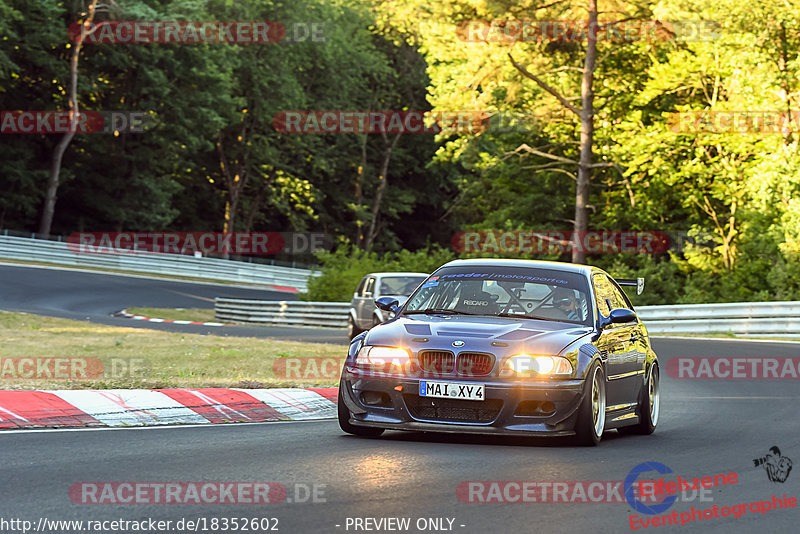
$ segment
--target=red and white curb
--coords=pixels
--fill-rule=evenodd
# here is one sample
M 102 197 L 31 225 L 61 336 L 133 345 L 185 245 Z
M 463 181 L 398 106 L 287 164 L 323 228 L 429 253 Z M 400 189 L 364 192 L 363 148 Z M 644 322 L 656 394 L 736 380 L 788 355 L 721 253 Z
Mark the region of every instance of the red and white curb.
M 339 388 L 285 388 L 267 389 L 185 388 L 181 389 L 85 390 L 70 390 L 0 391 L 0 429 L 42 427 L 106 426 L 110 427 L 143 426 L 175 424 L 199 424 L 322 419 L 336 417 L 336 402 Z
M 294 293 L 299 293 L 300 291 L 298 288 L 286 286 L 272 285 L 266 287 L 275 291 Z
M 128 313 L 127 310 L 122 310 L 115 313 L 114 316 L 127 318 L 135 320 L 142 320 L 157 323 L 167 323 L 185 325 L 197 325 L 221 327 L 222 326 L 235 326 L 227 324 L 214 322 L 203 322 L 183 320 L 173 320 L 157 318 L 152 318 Z

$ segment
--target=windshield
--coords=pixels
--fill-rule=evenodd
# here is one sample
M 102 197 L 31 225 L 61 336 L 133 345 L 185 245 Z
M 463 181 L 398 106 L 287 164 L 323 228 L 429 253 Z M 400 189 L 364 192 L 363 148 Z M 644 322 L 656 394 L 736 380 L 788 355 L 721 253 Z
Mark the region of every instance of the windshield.
M 428 278 L 409 300 L 403 310 L 403 314 L 444 312 L 452 314 L 510 316 L 528 317 L 592 325 L 592 319 L 589 303 L 587 282 L 584 275 L 560 271 L 522 267 L 460 266 L 441 269 Z
M 416 276 L 391 276 L 381 278 L 380 282 L 379 295 L 409 296 L 427 277 L 418 275 Z

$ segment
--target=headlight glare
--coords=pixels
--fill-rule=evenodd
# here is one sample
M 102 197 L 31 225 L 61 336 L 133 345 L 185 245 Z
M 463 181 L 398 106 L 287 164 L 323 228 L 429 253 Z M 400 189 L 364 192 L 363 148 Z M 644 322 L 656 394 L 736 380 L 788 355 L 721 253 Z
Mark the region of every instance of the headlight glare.
M 565 358 L 557 356 L 539 356 L 524 354 L 519 354 L 511 357 L 506 360 L 503 366 L 503 370 L 510 371 L 519 375 L 528 376 L 556 376 L 571 375 L 573 371 L 572 363 Z
M 363 346 L 360 350 L 356 358 L 356 364 L 362 366 L 377 366 L 382 367 L 388 365 L 399 368 L 410 362 L 410 353 L 405 349 L 394 347 L 368 346 Z

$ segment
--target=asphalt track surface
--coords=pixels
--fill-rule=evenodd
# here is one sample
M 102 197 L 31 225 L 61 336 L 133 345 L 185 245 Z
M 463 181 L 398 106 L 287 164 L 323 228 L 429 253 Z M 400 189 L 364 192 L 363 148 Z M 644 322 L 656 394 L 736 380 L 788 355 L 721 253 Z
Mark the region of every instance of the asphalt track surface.
M 658 461 L 682 476 L 691 478 L 736 472 L 738 483 L 713 490 L 706 501 L 676 502 L 668 512 L 769 500 L 772 495 L 800 496 L 800 473 L 792 472 L 785 483 L 773 483 L 752 461 L 777 444 L 788 458 L 799 459 L 797 384 L 791 380 L 677 380 L 662 376 L 662 411 L 657 432 L 650 436 L 621 436 L 612 430 L 596 448 L 580 448 L 564 440 L 518 439 L 389 432 L 377 440 L 343 435 L 335 421 L 302 422 L 135 429 L 72 431 L 17 431 L 0 433 L 0 451 L 2 516 L 37 521 L 41 518 L 82 520 L 211 518 L 276 517 L 282 533 L 323 533 L 356 532 L 345 527 L 348 518 L 411 517 L 413 526 L 404 532 L 419 532 L 413 522 L 426 517 L 454 519 L 454 533 L 630 532 L 629 515 L 636 513 L 625 503 L 527 503 L 473 504 L 459 501 L 455 488 L 463 481 L 519 481 L 624 480 L 629 471 L 641 462 Z M 283 503 L 263 505 L 138 504 L 112 505 L 74 504 L 67 493 L 71 485 L 83 481 L 108 482 L 248 481 L 284 483 L 292 499 L 295 484 L 318 487 L 325 502 Z M 681 526 L 649 527 L 647 532 L 797 532 L 796 508 L 697 521 Z M 789 356 L 798 354 L 798 344 L 713 342 L 658 339 L 654 344 L 662 362 L 681 355 L 732 356 Z
M 36 523 L 40 520 L 171 520 L 174 533 L 177 520 L 204 518 L 210 533 L 213 518 L 277 518 L 282 533 L 403 532 L 516 533 L 629 532 L 631 516 L 645 517 L 625 503 L 466 503 L 457 498 L 456 489 L 464 481 L 622 481 L 640 462 L 660 462 L 673 470 L 667 480 L 737 473 L 737 483 L 714 489 L 705 499 L 679 500 L 664 514 L 771 500 L 773 495 L 800 498 L 800 473 L 796 467 L 784 483 L 769 482 L 765 471 L 752 463 L 775 445 L 796 463 L 800 457 L 799 391 L 795 380 L 676 380 L 662 373 L 661 420 L 652 436 L 622 436 L 611 430 L 597 448 L 581 448 L 565 440 L 528 439 L 390 432 L 375 440 L 343 435 L 335 421 L 300 422 L 133 429 L 21 431 L 0 432 L 0 530 L 14 532 L 1 520 L 20 519 Z M 85 482 L 278 482 L 287 487 L 292 500 L 297 487 L 318 486 L 318 502 L 283 502 L 271 504 L 75 504 L 68 492 L 74 483 Z M 800 357 L 799 344 L 772 342 L 709 341 L 660 338 L 652 341 L 664 370 L 670 357 L 689 356 Z M 750 510 L 740 517 L 705 519 L 681 525 L 647 527 L 646 532 L 778 533 L 797 532 L 798 508 L 760 512 Z M 408 530 L 355 530 L 347 518 L 392 518 L 411 518 Z M 452 518 L 452 530 L 417 529 L 419 518 Z M 52 292 L 52 309 L 69 311 L 77 301 Z M 108 300 L 95 306 L 99 315 L 119 301 Z M 88 293 L 84 302 L 94 302 L 94 294 Z
M 131 307 L 180 308 L 214 308 L 214 297 L 243 298 L 269 300 L 295 300 L 296 296 L 290 293 L 240 286 L 192 282 L 68 269 L 24 266 L 0 263 L 0 310 L 23 312 L 62 318 L 89 321 L 102 324 L 199 334 L 211 334 L 242 337 L 265 337 L 347 344 L 346 334 L 337 330 L 314 328 L 270 327 L 179 325 L 171 323 L 154 323 L 113 316 L 115 312 Z

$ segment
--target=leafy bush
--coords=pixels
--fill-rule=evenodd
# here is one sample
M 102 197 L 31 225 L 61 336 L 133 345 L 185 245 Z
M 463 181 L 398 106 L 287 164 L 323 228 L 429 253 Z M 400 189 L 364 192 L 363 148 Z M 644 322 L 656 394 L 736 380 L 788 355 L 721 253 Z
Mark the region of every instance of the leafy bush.
M 371 272 L 421 272 L 430 273 L 443 264 L 455 258 L 453 251 L 437 247 L 428 247 L 414 252 L 403 250 L 399 252 L 380 255 L 374 252 L 368 253 L 349 245 L 344 245 L 331 252 L 322 252 L 317 257 L 322 267 L 320 276 L 312 277 L 308 283 L 308 292 L 300 295 L 301 300 L 314 301 L 349 302 L 358 284 L 363 276 Z

